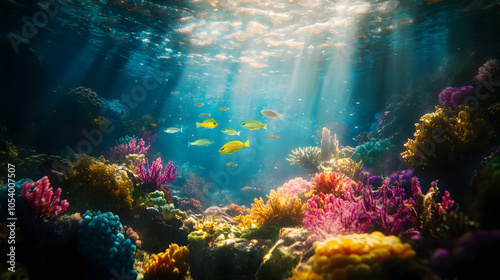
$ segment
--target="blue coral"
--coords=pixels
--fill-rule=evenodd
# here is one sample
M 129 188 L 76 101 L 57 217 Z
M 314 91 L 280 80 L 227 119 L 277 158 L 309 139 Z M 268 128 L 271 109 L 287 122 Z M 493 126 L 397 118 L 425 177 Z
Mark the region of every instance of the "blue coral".
M 365 165 L 371 165 L 385 160 L 394 150 L 395 146 L 391 143 L 390 139 L 385 139 L 377 140 L 373 137 L 370 141 L 362 145 L 357 146 L 356 150 L 352 157 L 355 161 L 361 161 Z
M 115 99 L 113 100 L 107 100 L 103 98 L 99 98 L 102 104 L 102 112 L 105 117 L 112 120 L 124 120 L 126 115 L 127 115 L 127 110 L 125 106 L 119 102 L 120 101 Z
M 89 258 L 90 262 L 99 268 L 104 270 L 112 275 L 115 274 L 126 275 L 128 279 L 136 279 L 137 274 L 133 269 L 135 261 L 132 256 L 136 249 L 130 239 L 126 239 L 120 231 L 123 229 L 118 216 L 114 215 L 110 212 L 102 213 L 98 212 L 94 213 L 87 211 L 83 216 L 78 233 L 79 237 L 78 247 L 81 253 Z

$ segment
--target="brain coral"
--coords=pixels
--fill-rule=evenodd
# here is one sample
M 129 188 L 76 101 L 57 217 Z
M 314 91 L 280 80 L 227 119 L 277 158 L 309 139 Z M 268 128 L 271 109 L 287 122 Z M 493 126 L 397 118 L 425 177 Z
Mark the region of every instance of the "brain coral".
M 308 260 L 306 264 L 302 263 L 295 269 L 294 274 L 290 279 L 384 279 L 385 272 L 383 268 L 383 263 L 392 259 L 400 259 L 407 260 L 412 259 L 415 255 L 414 250 L 406 243 L 402 243 L 398 237 L 394 236 L 386 236 L 379 232 L 374 232 L 370 234 L 360 234 L 342 235 L 314 243 L 315 254 Z

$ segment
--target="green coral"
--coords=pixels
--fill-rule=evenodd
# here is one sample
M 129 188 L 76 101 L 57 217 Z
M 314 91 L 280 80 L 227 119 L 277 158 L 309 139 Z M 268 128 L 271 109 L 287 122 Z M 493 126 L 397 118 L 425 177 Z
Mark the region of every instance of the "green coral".
M 271 225 L 273 226 L 264 226 L 254 227 L 256 228 L 251 227 L 243 229 L 241 236 L 241 238 L 250 239 L 269 239 L 274 240 L 278 238 L 279 233 L 279 229 L 277 226 Z
M 190 233 L 187 238 L 188 242 L 193 243 L 203 243 L 212 239 L 213 237 L 212 235 L 206 232 L 201 230 L 197 230 Z
M 394 151 L 395 147 L 389 139 L 385 139 L 377 140 L 374 138 L 362 145 L 357 146 L 356 150 L 352 156 L 355 161 L 361 161 L 365 165 L 370 165 L 375 164 L 382 161 Z
M 157 190 L 157 191 L 147 194 L 147 198 L 149 203 L 153 206 L 156 207 L 161 214 L 163 218 L 167 221 L 177 217 L 175 216 L 181 214 L 181 212 L 179 209 L 176 209 L 173 203 L 167 203 L 167 200 L 165 199 L 164 192 Z

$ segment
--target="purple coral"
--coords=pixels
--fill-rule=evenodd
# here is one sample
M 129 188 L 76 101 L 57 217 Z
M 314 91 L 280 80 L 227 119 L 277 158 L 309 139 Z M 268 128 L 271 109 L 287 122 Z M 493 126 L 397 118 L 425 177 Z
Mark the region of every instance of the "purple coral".
M 141 138 L 137 139 L 133 137 L 131 137 L 129 141 L 127 143 L 123 143 L 119 144 L 117 141 L 117 146 L 111 147 L 111 156 L 116 159 L 119 159 L 124 157 L 129 154 L 146 154 L 149 149 L 150 149 L 150 144 L 146 145 L 146 142 Z
M 163 171 L 162 173 L 163 167 L 161 158 L 157 158 L 152 164 L 150 168 L 149 163 L 147 158 L 143 163 L 136 166 L 136 173 L 138 177 L 141 181 L 144 188 L 149 191 L 153 191 L 159 189 L 166 189 L 168 192 L 168 188 L 164 185 L 173 179 L 180 174 L 179 173 L 175 173 L 178 166 L 174 166 L 171 160 L 165 167 L 164 173 Z
M 448 87 L 442 91 L 439 95 L 439 100 L 441 105 L 446 108 L 453 107 L 451 108 L 457 109 L 459 105 L 463 104 L 464 100 L 468 96 L 473 92 L 474 88 L 471 86 L 464 86 L 462 87 L 455 88 L 451 87 Z
M 57 217 L 67 210 L 69 203 L 65 200 L 60 201 L 60 196 L 62 191 L 59 187 L 54 194 L 54 193 L 47 176 L 46 176 L 36 182 L 31 183 L 27 182 L 24 183 L 22 191 L 22 195 L 25 199 L 27 201 L 29 210 L 35 215 L 35 217 L 49 220 Z

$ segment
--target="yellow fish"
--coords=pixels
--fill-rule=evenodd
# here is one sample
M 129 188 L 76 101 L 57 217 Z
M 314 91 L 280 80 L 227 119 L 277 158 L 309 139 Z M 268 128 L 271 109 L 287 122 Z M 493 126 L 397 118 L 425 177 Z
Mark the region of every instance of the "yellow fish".
M 226 111 L 229 109 L 226 107 L 220 107 L 219 110 L 222 111 Z
M 266 137 L 271 140 L 274 140 L 278 138 L 279 137 L 275 135 L 271 135 L 271 136 Z
M 196 127 L 203 127 L 211 129 L 215 128 L 218 124 L 213 118 L 208 118 L 210 119 L 206 119 L 203 123 L 196 122 Z
M 227 163 L 226 164 L 226 165 L 231 167 L 235 167 L 238 165 L 235 163 L 229 162 Z
M 230 154 L 238 151 L 243 147 L 250 147 L 249 142 L 249 140 L 248 140 L 244 143 L 240 141 L 232 141 L 227 143 L 220 148 L 219 153 L 226 154 Z
M 199 103 L 195 104 L 196 107 L 200 107 L 204 105 L 203 103 Z
M 156 127 L 158 125 L 154 123 L 149 124 L 153 127 Z
M 230 135 L 238 135 L 239 137 L 240 133 L 241 132 L 234 130 L 236 129 L 231 128 L 228 128 L 224 129 L 221 131 L 225 134 Z
M 267 129 L 267 124 L 263 124 L 260 122 L 256 120 L 249 120 L 241 124 L 241 127 L 251 130 L 255 130 L 263 128 L 263 129 Z

